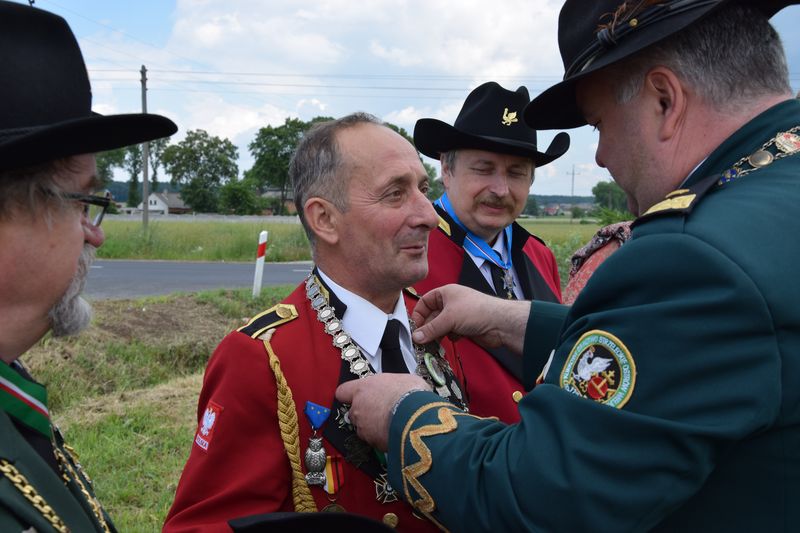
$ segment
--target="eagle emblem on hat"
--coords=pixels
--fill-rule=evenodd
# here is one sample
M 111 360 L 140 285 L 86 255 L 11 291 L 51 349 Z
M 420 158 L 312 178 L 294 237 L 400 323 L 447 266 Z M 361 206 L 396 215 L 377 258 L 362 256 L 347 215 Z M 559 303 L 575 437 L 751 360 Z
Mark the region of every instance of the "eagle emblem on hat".
M 502 119 L 502 124 L 508 126 L 512 125 L 514 123 L 518 122 L 517 113 L 516 111 L 509 113 L 508 107 L 505 107 Z

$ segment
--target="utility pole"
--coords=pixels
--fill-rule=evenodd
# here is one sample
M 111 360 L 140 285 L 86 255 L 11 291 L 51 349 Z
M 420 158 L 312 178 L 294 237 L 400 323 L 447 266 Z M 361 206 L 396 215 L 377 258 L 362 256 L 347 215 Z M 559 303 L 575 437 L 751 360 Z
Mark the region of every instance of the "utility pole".
M 149 149 L 149 141 L 142 144 L 143 166 L 143 174 L 142 187 L 143 207 L 142 216 L 143 230 L 147 230 L 148 226 L 149 210 Z M 146 67 L 142 64 L 141 71 L 142 103 L 142 112 L 146 114 L 147 112 L 146 84 L 147 80 L 146 75 Z
M 572 223 L 574 216 L 575 203 L 574 186 L 574 180 L 576 173 L 575 169 L 575 165 L 573 163 L 571 172 L 566 173 L 571 175 L 571 192 L 572 212 L 570 218 L 570 223 Z
M 571 196 L 574 200 L 574 180 L 576 173 L 575 169 L 575 165 L 573 163 L 571 172 L 566 173 L 571 175 Z M 576 174 L 580 175 L 580 171 Z

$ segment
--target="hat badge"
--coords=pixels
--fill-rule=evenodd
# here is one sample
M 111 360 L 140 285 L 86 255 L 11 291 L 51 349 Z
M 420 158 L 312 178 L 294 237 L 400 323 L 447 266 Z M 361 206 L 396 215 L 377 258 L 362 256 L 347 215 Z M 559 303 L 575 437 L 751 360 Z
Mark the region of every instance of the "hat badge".
M 503 114 L 502 119 L 502 124 L 506 126 L 510 126 L 514 123 L 518 122 L 517 113 L 516 111 L 509 113 L 508 107 L 506 107 Z

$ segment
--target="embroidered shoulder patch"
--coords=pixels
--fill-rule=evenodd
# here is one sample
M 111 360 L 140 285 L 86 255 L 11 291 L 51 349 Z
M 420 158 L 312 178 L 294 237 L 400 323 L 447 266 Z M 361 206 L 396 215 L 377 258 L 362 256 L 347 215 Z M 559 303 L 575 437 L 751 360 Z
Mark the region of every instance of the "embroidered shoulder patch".
M 628 402 L 634 389 L 636 377 L 636 367 L 629 350 L 617 337 L 605 331 L 593 330 L 584 334 L 573 347 L 560 374 L 559 381 L 560 387 L 576 395 L 620 409 Z
M 203 450 L 207 452 L 212 440 L 214 429 L 221 413 L 224 408 L 210 400 L 199 423 L 195 438 L 195 444 Z

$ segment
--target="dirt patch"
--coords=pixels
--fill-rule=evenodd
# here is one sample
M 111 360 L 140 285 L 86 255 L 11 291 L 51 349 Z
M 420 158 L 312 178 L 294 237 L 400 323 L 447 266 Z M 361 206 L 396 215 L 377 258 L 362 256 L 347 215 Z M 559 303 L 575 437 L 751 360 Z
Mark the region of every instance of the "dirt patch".
M 73 359 L 77 355 L 86 354 L 111 343 L 126 343 L 137 341 L 147 345 L 167 348 L 200 342 L 209 345 L 210 350 L 228 333 L 241 325 L 240 321 L 227 318 L 214 306 L 201 302 L 190 296 L 172 296 L 155 300 L 110 300 L 93 302 L 94 318 L 90 327 L 76 337 L 58 338 L 47 337 L 24 354 L 23 361 L 34 371 L 46 365 L 58 365 L 60 361 Z
M 96 320 L 93 327 L 124 340 L 140 338 L 146 334 L 148 343 L 174 344 L 178 340 L 182 343 L 187 337 L 220 339 L 233 328 L 238 326 L 235 322 L 222 316 L 218 310 L 189 296 L 176 296 L 165 301 L 129 300 L 103 301 L 94 303 Z
M 123 391 L 88 400 L 82 403 L 79 408 L 70 409 L 56 417 L 56 421 L 62 429 L 66 431 L 75 424 L 82 426 L 91 425 L 110 415 L 122 416 L 132 408 L 145 407 L 149 408 L 160 417 L 172 417 L 181 422 L 193 418 L 198 396 L 201 388 L 203 373 L 178 378 L 154 387 L 129 391 Z

